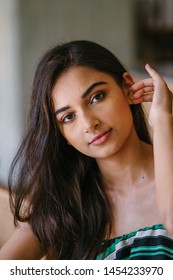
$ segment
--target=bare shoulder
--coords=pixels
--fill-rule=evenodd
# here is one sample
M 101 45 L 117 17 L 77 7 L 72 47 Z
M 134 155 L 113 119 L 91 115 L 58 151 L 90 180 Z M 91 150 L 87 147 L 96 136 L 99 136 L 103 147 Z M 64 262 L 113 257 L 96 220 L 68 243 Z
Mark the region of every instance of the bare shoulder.
M 40 259 L 43 257 L 43 253 L 41 249 L 41 246 L 37 238 L 32 231 L 31 226 L 27 223 L 20 223 L 9 240 L 6 242 L 0 250 L 0 259 L 3 260 L 13 260 Z

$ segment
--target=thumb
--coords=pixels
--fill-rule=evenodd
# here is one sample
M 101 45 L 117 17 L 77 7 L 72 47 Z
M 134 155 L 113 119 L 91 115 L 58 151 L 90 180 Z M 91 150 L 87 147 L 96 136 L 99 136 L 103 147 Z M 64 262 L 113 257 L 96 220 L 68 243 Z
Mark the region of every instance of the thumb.
M 153 77 L 153 81 L 157 79 L 162 79 L 162 78 L 159 74 L 155 69 L 151 67 L 149 63 L 148 62 L 145 66 L 146 71 L 148 72 L 151 77 L 152 79 Z

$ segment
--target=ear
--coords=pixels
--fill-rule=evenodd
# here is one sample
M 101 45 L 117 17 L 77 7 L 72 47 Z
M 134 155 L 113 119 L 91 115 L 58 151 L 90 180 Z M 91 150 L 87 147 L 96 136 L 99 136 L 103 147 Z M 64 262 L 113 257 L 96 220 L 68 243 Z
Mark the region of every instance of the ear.
M 131 75 L 127 72 L 126 72 L 122 74 L 123 78 L 123 88 L 124 94 L 129 104 L 132 104 L 131 95 L 132 97 L 131 87 L 134 83 L 134 81 Z
M 131 87 L 134 83 L 134 81 L 132 77 L 128 72 L 124 72 L 122 76 L 124 81 L 124 85 Z

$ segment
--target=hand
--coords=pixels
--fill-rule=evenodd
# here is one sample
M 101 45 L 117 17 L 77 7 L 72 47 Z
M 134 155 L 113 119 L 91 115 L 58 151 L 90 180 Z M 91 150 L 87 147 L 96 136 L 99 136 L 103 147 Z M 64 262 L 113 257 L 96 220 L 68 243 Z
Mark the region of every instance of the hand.
M 152 102 L 151 105 L 149 116 L 149 124 L 153 127 L 160 116 L 172 114 L 172 105 L 173 95 L 171 91 L 169 89 L 166 83 L 159 73 L 152 68 L 149 64 L 146 64 L 145 68 L 146 70 L 149 74 L 151 78 L 144 79 L 132 85 L 131 89 L 132 93 L 132 97 L 131 98 L 132 104 L 138 104 L 144 102 Z

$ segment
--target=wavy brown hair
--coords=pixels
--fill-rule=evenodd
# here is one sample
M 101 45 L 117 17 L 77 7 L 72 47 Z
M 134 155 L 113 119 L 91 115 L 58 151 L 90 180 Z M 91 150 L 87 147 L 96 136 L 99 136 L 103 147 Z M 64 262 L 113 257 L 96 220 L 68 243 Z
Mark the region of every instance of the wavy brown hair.
M 52 90 L 59 76 L 65 71 L 71 67 L 76 66 L 86 66 L 108 74 L 112 76 L 121 87 L 123 83 L 122 75 L 126 70 L 112 53 L 103 47 L 94 42 L 78 40 L 59 45 L 48 51 L 43 57 L 37 67 L 34 80 L 33 85 L 27 131 L 16 156 L 11 166 L 9 178 L 9 185 L 11 192 L 11 205 L 14 215 L 15 224 L 17 225 L 18 221 L 25 222 L 29 222 L 33 231 L 39 240 L 48 259 L 94 259 L 99 252 L 99 245 L 105 236 L 105 231 L 111 228 L 111 212 L 107 198 L 105 194 L 102 179 L 95 159 L 82 154 L 72 147 L 68 145 L 59 130 L 57 126 L 52 104 Z M 137 134 L 141 140 L 151 143 L 143 111 L 140 104 L 136 105 L 131 105 L 131 109 Z

